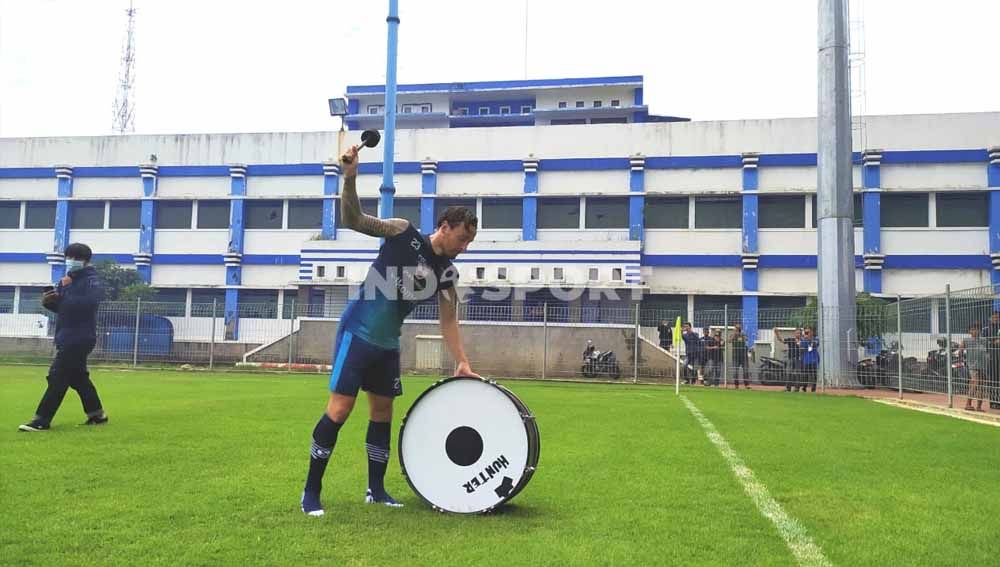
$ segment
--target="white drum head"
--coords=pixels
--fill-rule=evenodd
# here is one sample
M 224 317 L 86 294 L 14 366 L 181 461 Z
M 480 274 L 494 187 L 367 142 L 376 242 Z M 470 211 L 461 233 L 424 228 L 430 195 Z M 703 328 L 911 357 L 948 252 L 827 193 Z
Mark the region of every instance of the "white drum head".
M 513 401 L 498 388 L 480 379 L 453 379 L 434 386 L 418 399 L 407 415 L 400 443 L 400 455 L 409 481 L 417 493 L 434 506 L 449 512 L 474 513 L 486 511 L 501 503 L 519 482 L 524 473 L 528 457 L 528 439 L 521 413 Z

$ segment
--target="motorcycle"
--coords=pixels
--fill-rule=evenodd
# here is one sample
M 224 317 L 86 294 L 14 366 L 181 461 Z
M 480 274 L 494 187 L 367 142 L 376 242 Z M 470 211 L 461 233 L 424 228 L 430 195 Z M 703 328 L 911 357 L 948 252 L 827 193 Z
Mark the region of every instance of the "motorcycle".
M 600 351 L 589 347 L 584 353 L 583 358 L 584 361 L 581 367 L 581 372 L 585 377 L 592 378 L 605 375 L 615 380 L 621 379 L 621 368 L 613 351 Z
M 898 374 L 901 354 L 901 350 L 898 342 L 892 342 L 889 349 L 882 349 L 874 358 L 867 358 L 858 362 L 858 379 L 864 387 L 886 387 L 889 383 L 889 377 Z M 903 374 L 915 374 L 919 371 L 916 357 L 902 358 Z
M 766 356 L 762 356 L 759 371 L 759 379 L 762 385 L 785 385 L 788 363 L 782 360 Z
M 946 338 L 940 338 L 936 341 L 939 348 L 928 352 L 927 361 L 927 370 L 930 375 L 943 378 L 947 376 L 947 350 L 948 344 Z M 953 341 L 951 344 L 952 362 L 959 360 L 959 345 Z M 953 371 L 956 366 L 953 364 Z

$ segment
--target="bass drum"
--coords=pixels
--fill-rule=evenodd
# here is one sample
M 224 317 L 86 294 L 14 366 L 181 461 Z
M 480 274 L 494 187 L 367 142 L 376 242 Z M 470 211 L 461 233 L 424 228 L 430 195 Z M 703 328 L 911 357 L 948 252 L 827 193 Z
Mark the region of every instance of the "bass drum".
M 487 513 L 509 501 L 527 485 L 537 467 L 540 449 L 539 433 L 535 419 L 526 406 L 512 391 L 489 380 L 465 377 L 454 377 L 437 382 L 418 397 L 403 419 L 399 444 L 399 457 L 404 477 L 416 494 L 436 510 L 464 514 Z

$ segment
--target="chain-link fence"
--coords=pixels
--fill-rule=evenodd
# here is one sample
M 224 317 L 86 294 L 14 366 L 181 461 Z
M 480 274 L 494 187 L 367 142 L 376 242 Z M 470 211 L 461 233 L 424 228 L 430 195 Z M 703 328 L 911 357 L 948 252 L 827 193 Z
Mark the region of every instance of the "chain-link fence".
M 683 311 L 646 306 L 640 301 L 596 303 L 464 302 L 459 310 L 464 348 L 476 371 L 490 376 L 623 381 L 681 381 L 721 387 L 771 387 L 797 392 L 828 388 L 861 388 L 899 395 L 938 395 L 952 405 L 969 403 L 973 408 L 995 406 L 1000 396 L 1000 295 L 988 287 L 905 300 L 863 299 L 855 307 L 853 332 L 842 339 L 843 353 L 825 353 L 820 340 L 825 321 L 850 315 L 825 311 L 812 304 L 794 308 L 748 310 L 732 309 Z M 98 336 L 93 362 L 161 366 L 187 364 L 203 367 L 328 371 L 343 302 L 298 303 L 292 299 L 279 303 L 242 303 L 231 313 L 220 299 L 211 303 L 119 302 L 102 304 L 98 316 Z M 23 298 L 17 307 L 0 303 L 0 357 L 5 360 L 44 360 L 52 356 L 55 319 L 36 299 Z M 404 372 L 450 374 L 455 365 L 439 328 L 437 302 L 420 303 L 402 326 L 401 365 Z M 840 360 L 840 372 L 832 376 L 828 367 L 834 355 Z

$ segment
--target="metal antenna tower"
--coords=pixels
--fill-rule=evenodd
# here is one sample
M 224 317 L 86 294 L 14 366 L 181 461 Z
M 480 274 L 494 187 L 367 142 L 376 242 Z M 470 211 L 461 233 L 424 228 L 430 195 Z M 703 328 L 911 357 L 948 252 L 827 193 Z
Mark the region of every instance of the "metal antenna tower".
M 858 148 L 863 151 L 868 148 L 867 143 L 867 135 L 865 118 L 867 113 L 866 104 L 865 41 L 864 0 L 849 0 L 848 6 L 849 30 L 849 49 L 848 56 L 850 71 L 850 83 L 852 118 L 852 131 L 854 138 L 859 144 Z
M 134 27 L 136 10 L 134 9 L 132 0 L 130 0 L 129 8 L 126 10 L 127 20 L 126 36 L 122 51 L 120 71 L 116 97 L 114 102 L 112 122 L 112 132 L 118 134 L 134 132 L 134 101 L 132 94 L 135 76 L 134 68 L 135 60 Z

